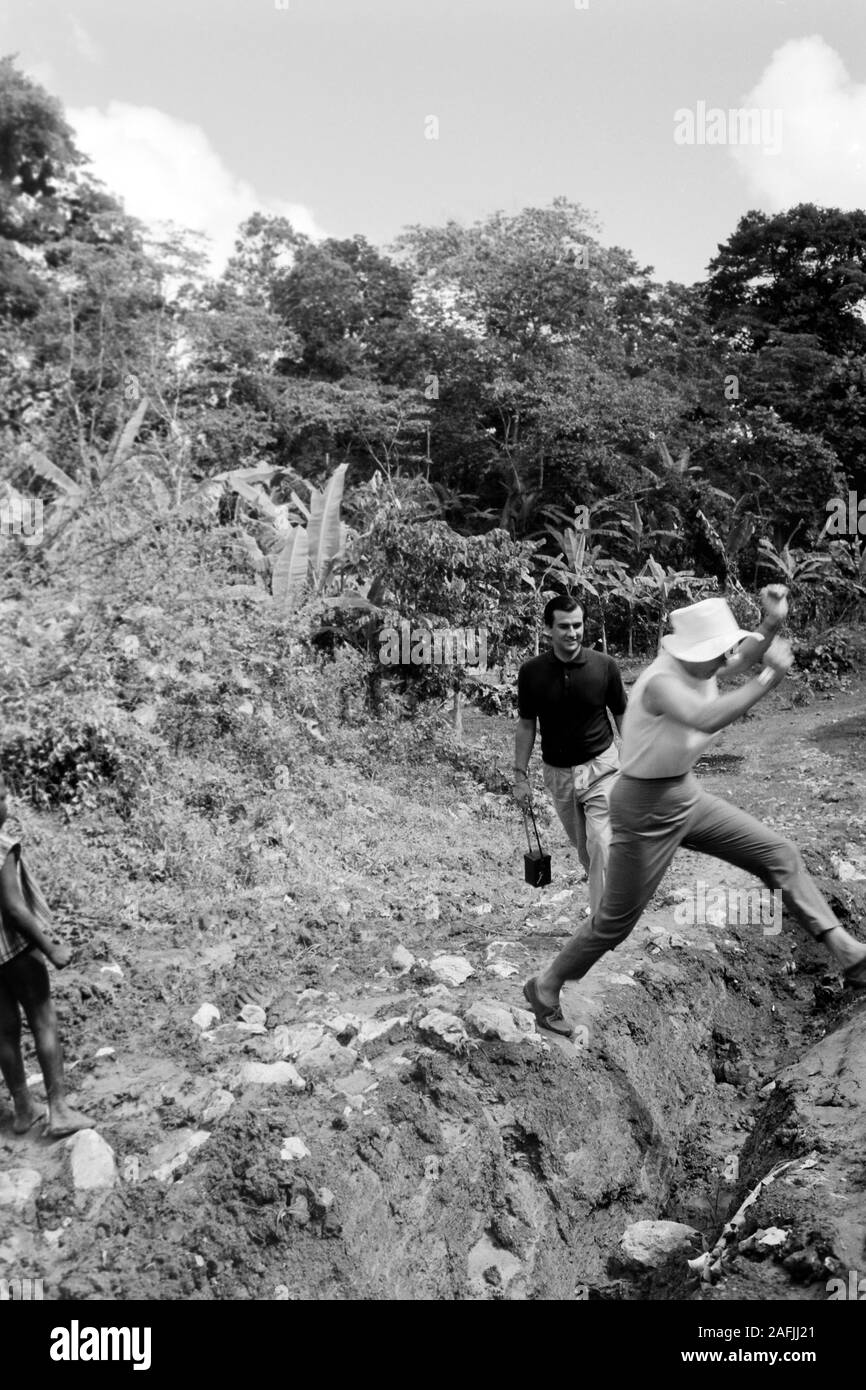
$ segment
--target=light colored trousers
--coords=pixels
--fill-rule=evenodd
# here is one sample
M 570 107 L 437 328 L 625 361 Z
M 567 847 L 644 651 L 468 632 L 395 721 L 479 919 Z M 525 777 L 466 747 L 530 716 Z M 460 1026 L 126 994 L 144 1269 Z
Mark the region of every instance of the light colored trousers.
M 568 838 L 577 851 L 579 859 L 588 876 L 590 909 L 593 913 L 598 909 L 604 888 L 611 842 L 611 830 L 608 808 L 608 798 L 619 764 L 619 756 L 616 744 L 612 743 L 597 759 L 566 769 L 543 764 L 543 779 Z
M 806 871 L 797 846 L 747 813 L 704 791 L 692 773 L 664 779 L 637 779 L 620 772 L 610 791 L 611 845 L 605 893 L 598 907 L 556 958 L 553 968 L 562 979 L 580 979 L 603 953 L 616 947 L 629 935 L 655 891 L 679 846 L 711 855 L 753 873 L 768 887 L 781 890 L 783 904 L 817 939 L 840 923 Z

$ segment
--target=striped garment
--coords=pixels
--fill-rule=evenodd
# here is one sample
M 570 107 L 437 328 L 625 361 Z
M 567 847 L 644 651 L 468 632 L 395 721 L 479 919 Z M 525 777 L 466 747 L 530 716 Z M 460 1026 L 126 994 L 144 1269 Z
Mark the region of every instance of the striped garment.
M 52 924 L 50 910 L 41 892 L 29 872 L 22 858 L 20 841 L 0 830 L 0 867 L 9 853 L 14 854 L 17 864 L 19 884 L 24 901 L 46 934 L 50 934 Z M 31 944 L 3 920 L 0 913 L 0 967 L 16 956 L 32 948 Z

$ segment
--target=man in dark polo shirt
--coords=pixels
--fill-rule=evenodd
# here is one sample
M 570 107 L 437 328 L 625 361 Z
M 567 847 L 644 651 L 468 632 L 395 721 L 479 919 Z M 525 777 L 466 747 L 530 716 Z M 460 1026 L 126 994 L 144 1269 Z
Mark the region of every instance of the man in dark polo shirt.
M 544 628 L 551 641 L 551 650 L 522 664 L 518 674 L 518 725 L 515 742 L 514 795 L 522 806 L 531 798 L 527 769 L 540 724 L 544 781 L 570 842 L 574 845 L 589 880 L 589 911 L 596 912 L 604 886 L 611 837 L 607 798 L 611 781 L 620 764 L 607 711 L 620 731 L 627 700 L 618 667 L 611 657 L 583 647 L 584 615 L 578 600 L 567 596 L 552 598 L 544 608 Z

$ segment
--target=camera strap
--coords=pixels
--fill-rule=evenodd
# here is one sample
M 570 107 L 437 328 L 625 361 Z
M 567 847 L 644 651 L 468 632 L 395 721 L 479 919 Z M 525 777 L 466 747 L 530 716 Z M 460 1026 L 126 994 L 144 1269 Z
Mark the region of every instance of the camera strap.
M 534 853 L 529 830 L 529 822 L 528 817 L 531 817 L 537 843 L 539 855 L 543 855 L 543 851 L 533 808 L 530 803 L 528 807 L 523 807 L 523 815 L 524 823 L 530 854 Z

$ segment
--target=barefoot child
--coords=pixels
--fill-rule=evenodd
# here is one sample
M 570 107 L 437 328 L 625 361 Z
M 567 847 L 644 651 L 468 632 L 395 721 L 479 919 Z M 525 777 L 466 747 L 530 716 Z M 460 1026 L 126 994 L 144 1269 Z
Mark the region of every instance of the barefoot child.
M 40 1117 L 26 1083 L 21 1047 L 20 1005 L 30 1026 L 47 1091 L 49 1111 L 46 1135 L 55 1139 L 92 1126 L 93 1121 L 70 1108 L 65 1100 L 61 1050 L 44 956 L 57 968 L 64 968 L 72 956 L 68 948 L 51 940 L 42 928 L 51 926 L 48 907 L 22 860 L 19 841 L 3 832 L 7 812 L 6 783 L 0 774 L 0 1069 L 12 1096 L 15 1114 L 13 1128 L 15 1133 L 25 1133 Z

